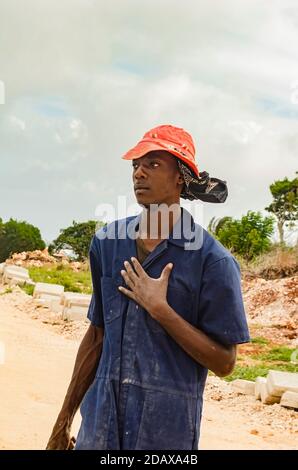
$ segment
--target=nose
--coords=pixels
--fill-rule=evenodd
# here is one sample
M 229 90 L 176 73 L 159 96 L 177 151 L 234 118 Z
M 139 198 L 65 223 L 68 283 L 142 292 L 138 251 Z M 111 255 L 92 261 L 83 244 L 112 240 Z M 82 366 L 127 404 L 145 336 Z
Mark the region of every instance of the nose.
M 139 162 L 138 166 L 134 171 L 133 175 L 136 180 L 140 179 L 141 178 L 146 178 L 147 176 L 145 171 L 144 170 L 144 166 L 140 163 Z

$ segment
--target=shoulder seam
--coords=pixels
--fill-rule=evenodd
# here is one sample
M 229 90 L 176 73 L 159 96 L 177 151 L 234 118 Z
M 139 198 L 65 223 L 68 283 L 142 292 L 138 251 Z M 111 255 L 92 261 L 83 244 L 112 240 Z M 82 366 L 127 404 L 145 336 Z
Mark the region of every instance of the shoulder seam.
M 229 255 L 227 255 L 223 256 L 222 258 L 220 258 L 206 266 L 205 270 L 206 270 L 212 266 L 220 261 L 223 261 L 221 260 L 226 259 L 233 258 L 233 257 Z

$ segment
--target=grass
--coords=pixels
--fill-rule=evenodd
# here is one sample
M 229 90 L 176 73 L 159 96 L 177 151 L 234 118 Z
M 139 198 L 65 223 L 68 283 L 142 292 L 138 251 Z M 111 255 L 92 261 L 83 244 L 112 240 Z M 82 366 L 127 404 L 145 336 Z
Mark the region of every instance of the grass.
M 242 379 L 254 381 L 259 376 L 266 377 L 270 369 L 271 370 L 279 370 L 289 372 L 293 372 L 298 373 L 298 365 L 289 363 L 287 364 L 270 364 L 266 363 L 261 363 L 257 365 L 250 366 L 246 366 L 236 365 L 234 370 L 231 375 L 225 377 L 225 381 L 232 381 L 236 379 Z
M 25 285 L 21 286 L 22 290 L 27 294 L 29 295 L 33 295 L 34 287 L 34 285 L 27 284 L 23 284 Z
M 270 341 L 265 338 L 261 337 L 256 337 L 251 339 L 251 343 L 256 344 L 267 345 L 269 342 Z
M 267 376 L 269 370 L 277 370 L 298 373 L 298 364 L 291 363 L 291 356 L 295 349 L 284 346 L 277 345 L 262 337 L 256 337 L 252 339 L 251 343 L 244 345 L 239 345 L 237 363 L 231 375 L 225 377 L 225 381 L 232 381 L 236 379 L 242 379 L 255 381 L 256 377 L 260 376 L 263 377 Z
M 298 271 L 298 244 L 294 246 L 283 246 L 277 243 L 271 246 L 269 250 L 265 253 L 248 262 L 243 258 L 235 254 L 240 265 L 241 269 L 243 275 L 248 274 L 252 274 L 256 276 L 264 277 L 266 279 L 276 279 L 295 275 Z
M 77 292 L 86 294 L 90 294 L 92 291 L 91 275 L 89 270 L 87 267 L 84 269 L 77 272 L 66 266 L 60 265 L 55 266 L 51 265 L 45 265 L 42 267 L 29 267 L 29 273 L 32 280 L 36 282 L 41 282 L 57 284 L 63 285 L 66 291 Z
M 246 366 L 236 365 L 232 374 L 226 377 L 225 378 L 226 381 L 232 381 L 236 379 L 242 379 L 255 381 L 256 377 L 260 376 L 264 377 L 267 376 L 269 368 L 265 365 L 251 366 Z
M 0 294 L 0 295 L 4 295 L 10 293 L 11 293 L 13 292 L 12 288 L 7 288 L 1 293 Z
M 296 350 L 283 346 L 278 346 L 280 347 L 275 347 L 266 352 L 259 354 L 254 355 L 250 356 L 254 359 L 256 359 L 266 361 L 270 361 L 289 362 L 291 358 L 291 354 Z

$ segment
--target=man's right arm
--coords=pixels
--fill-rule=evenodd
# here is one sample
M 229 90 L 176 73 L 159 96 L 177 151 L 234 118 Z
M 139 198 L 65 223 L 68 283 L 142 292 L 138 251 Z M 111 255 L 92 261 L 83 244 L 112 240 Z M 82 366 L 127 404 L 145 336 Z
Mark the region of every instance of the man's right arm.
M 70 437 L 71 426 L 75 415 L 85 394 L 95 377 L 96 372 L 101 355 L 104 335 L 104 328 L 95 326 L 91 323 L 79 347 L 70 384 L 60 412 L 55 424 L 46 448 L 48 450 L 64 450 L 74 448 L 75 439 Z

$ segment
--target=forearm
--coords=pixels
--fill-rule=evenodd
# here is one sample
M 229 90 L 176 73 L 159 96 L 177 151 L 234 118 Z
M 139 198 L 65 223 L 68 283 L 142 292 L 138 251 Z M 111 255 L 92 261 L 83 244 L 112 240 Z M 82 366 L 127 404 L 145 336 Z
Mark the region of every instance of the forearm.
M 225 347 L 212 339 L 202 331 L 198 329 L 186 321 L 167 304 L 159 308 L 158 313 L 154 317 L 163 327 L 167 332 L 195 361 L 214 372 L 217 376 L 225 376 L 230 374 L 234 367 L 236 356 L 236 352 L 235 348 Z
M 68 419 L 69 423 L 71 424 L 75 414 L 86 392 L 94 379 L 97 368 L 101 355 L 103 339 L 103 334 L 97 332 L 100 330 L 95 327 L 90 326 L 81 343 L 76 358 L 74 368 L 70 383 L 60 412 L 57 420 L 63 420 Z

